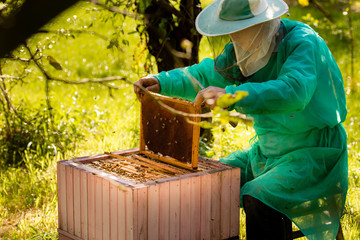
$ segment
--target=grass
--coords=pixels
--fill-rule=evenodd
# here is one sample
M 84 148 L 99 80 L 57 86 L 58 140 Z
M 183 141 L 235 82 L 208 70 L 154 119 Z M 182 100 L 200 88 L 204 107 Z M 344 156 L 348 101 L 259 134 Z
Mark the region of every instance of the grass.
M 109 151 L 132 148 L 138 146 L 139 126 L 139 104 L 132 92 L 132 86 L 122 82 L 115 83 L 121 89 L 110 91 L 106 86 L 97 84 L 71 85 L 60 82 L 50 82 L 50 100 L 54 111 L 56 128 L 71 140 L 74 134 L 78 137 L 68 152 L 53 151 L 43 156 L 36 154 L 36 149 L 26 151 L 23 160 L 25 164 L 21 167 L 0 168 L 0 239 L 57 239 L 57 218 L 56 167 L 57 161 L 74 157 L 91 155 Z M 87 34 L 77 34 L 65 36 L 50 34 L 38 34 L 29 41 L 32 46 L 40 46 L 44 54 L 54 57 L 63 67 L 62 71 L 54 70 L 47 61 L 43 61 L 44 67 L 56 76 L 72 79 L 79 79 L 89 77 L 101 77 L 114 75 L 125 76 L 133 82 L 144 75 L 137 63 L 133 64 L 140 52 L 139 42 L 141 42 L 137 33 L 125 36 L 130 45 L 120 41 L 119 48 L 107 48 L 111 39 L 115 39 L 121 28 L 132 29 L 136 27 L 134 23 L 120 17 L 112 17 L 107 20 L 108 16 L 102 12 L 87 11 L 87 5 L 78 5 L 65 13 L 47 27 L 47 29 L 89 29 L 107 36 L 108 40 Z M 344 124 L 348 133 L 349 159 L 349 189 L 345 212 L 342 221 L 345 239 L 360 239 L 360 179 L 359 118 L 357 114 L 360 109 L 360 96 L 348 94 L 349 115 Z M 229 126 L 212 129 L 215 137 L 213 147 L 205 150 L 206 154 L 217 160 L 235 150 L 243 149 L 249 146 L 249 142 L 254 135 L 252 128 L 240 125 L 234 129 Z M 39 110 L 47 108 L 44 92 L 46 79 L 33 67 L 23 84 L 14 86 L 10 94 L 17 106 L 29 107 Z M 5 73 L 13 74 L 22 69 L 21 63 L 9 63 L 1 70 Z M 202 44 L 201 57 L 212 55 L 204 37 Z M 340 66 L 347 76 L 348 72 L 344 56 L 337 52 Z M 245 224 L 245 219 L 242 211 L 240 222 L 241 226 Z M 240 238 L 245 238 L 245 231 L 242 226 Z M 19 55 L 27 56 L 26 52 L 19 49 Z M 300 12 L 295 12 L 291 15 L 300 18 Z M 355 69 L 360 69 L 358 63 Z

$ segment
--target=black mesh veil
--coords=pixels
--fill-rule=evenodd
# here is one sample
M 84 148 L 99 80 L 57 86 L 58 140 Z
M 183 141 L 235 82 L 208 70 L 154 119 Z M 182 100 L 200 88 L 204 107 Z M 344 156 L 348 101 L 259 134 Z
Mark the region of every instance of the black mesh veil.
M 219 37 L 207 37 L 212 53 L 214 57 L 214 69 L 227 81 L 232 83 L 242 81 L 243 77 L 237 64 L 235 52 L 230 39 L 229 36 L 221 36 Z

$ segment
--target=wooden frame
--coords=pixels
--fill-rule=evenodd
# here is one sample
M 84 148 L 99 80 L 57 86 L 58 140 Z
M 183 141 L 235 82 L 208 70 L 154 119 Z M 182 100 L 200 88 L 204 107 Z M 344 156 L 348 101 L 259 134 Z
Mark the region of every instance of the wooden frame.
M 151 93 L 143 95 L 141 102 L 140 138 L 140 151 L 147 152 L 161 161 L 185 168 L 190 169 L 196 169 L 199 149 L 199 144 L 200 126 L 195 124 L 189 123 L 186 120 L 183 116 L 172 113 L 160 105 L 154 98 L 166 105 L 178 111 L 190 114 L 201 114 L 201 109 L 194 106 L 192 102 L 187 101 L 176 98 L 169 97 L 149 92 Z M 200 122 L 200 117 L 192 117 L 189 119 L 193 122 Z M 182 143 L 186 138 L 189 142 Z M 164 131 L 162 135 L 160 133 Z M 177 143 L 179 146 L 175 146 Z

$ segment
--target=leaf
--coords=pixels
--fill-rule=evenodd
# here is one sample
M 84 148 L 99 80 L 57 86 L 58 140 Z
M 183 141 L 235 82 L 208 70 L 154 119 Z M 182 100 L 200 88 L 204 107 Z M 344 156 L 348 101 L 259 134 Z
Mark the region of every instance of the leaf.
M 247 96 L 248 96 L 248 92 L 244 91 L 238 91 L 234 93 L 236 94 L 229 94 L 231 93 L 224 94 L 220 97 L 217 100 L 217 106 L 219 106 L 221 108 L 226 108 L 242 99 Z
M 151 0 L 140 0 L 138 3 L 138 12 L 141 14 L 145 13 L 145 10 L 150 6 L 151 2 Z
M 48 60 L 50 65 L 54 67 L 56 70 L 61 70 L 63 69 L 59 62 L 56 61 L 52 56 L 48 55 L 47 57 L 47 61 Z
M 114 47 L 118 48 L 119 46 L 119 42 L 116 36 L 114 39 L 113 37 L 110 41 L 109 46 L 108 44 L 107 49 L 110 49 Z
M 309 6 L 309 0 L 298 0 L 298 2 L 302 7 L 306 7 Z
M 122 42 L 125 46 L 129 46 L 129 41 L 125 39 L 123 39 Z

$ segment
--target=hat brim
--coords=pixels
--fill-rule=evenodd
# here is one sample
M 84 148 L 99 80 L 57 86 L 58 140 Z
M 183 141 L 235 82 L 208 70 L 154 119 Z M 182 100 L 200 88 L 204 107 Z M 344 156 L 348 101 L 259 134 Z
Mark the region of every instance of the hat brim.
M 255 16 L 251 18 L 235 21 L 231 21 L 225 20 L 220 19 L 218 15 L 218 10 L 221 0 L 216 0 L 208 5 L 197 17 L 195 23 L 197 31 L 201 34 L 207 36 L 217 36 L 224 35 L 239 31 L 260 23 L 272 20 L 281 16 L 288 11 L 288 7 L 286 3 L 281 0 L 268 0 L 268 6 L 266 10 L 260 14 Z

